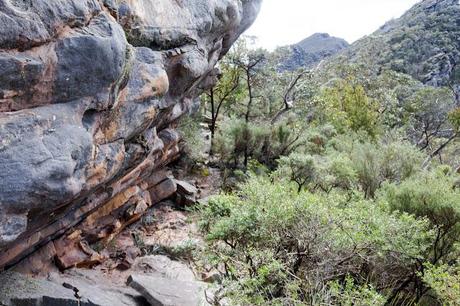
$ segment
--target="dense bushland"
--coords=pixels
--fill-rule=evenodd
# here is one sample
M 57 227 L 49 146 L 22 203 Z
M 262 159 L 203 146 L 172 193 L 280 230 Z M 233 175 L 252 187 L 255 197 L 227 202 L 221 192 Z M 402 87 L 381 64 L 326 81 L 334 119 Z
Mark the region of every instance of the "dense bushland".
M 232 183 L 223 187 L 226 191 L 196 209 L 200 227 L 207 244 L 200 252 L 199 259 L 203 266 L 216 268 L 223 276 L 215 303 L 229 298 L 234 305 L 458 305 L 460 297 L 460 197 L 459 155 L 460 109 L 451 85 L 433 87 L 406 73 L 415 74 L 416 65 L 409 54 L 401 58 L 407 69 L 394 69 L 396 52 L 387 66 L 368 58 L 364 52 L 360 53 L 361 60 L 355 62 L 333 61 L 315 70 L 284 71 L 279 68 L 288 51 L 283 48 L 272 53 L 249 49 L 247 40 L 241 40 L 221 64 L 222 74 L 217 86 L 208 91 L 203 97 L 202 115 L 209 128 L 209 161 L 233 178 Z
M 208 244 L 203 254 L 206 260 L 225 274 L 224 293 L 240 305 L 380 305 L 388 304 L 399 305 L 455 305 L 458 300 L 457 288 L 460 233 L 460 190 L 456 189 L 458 177 L 449 167 L 441 166 L 426 170 L 419 168 L 424 156 L 408 143 L 395 142 L 383 144 L 345 140 L 333 137 L 324 154 L 291 153 L 288 157 L 281 157 L 278 169 L 270 174 L 247 174 L 247 180 L 233 192 L 212 198 L 208 204 L 199 208 L 200 226 Z M 340 147 L 344 142 L 350 146 L 346 148 Z

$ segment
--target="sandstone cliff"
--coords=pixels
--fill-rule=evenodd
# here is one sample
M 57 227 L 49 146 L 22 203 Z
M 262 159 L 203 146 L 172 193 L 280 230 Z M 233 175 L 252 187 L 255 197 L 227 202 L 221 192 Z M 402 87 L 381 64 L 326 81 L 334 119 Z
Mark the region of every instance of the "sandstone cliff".
M 175 182 L 161 169 L 179 155 L 178 136 L 174 129 L 176 121 L 194 107 L 197 95 L 214 81 L 216 63 L 227 51 L 240 34 L 251 24 L 259 9 L 261 0 L 27 0 L 0 0 L 0 269 L 6 268 L 38 249 L 45 250 L 63 268 L 97 262 L 99 254 L 91 246 L 109 240 L 126 226 L 139 219 L 147 208 L 175 191 Z

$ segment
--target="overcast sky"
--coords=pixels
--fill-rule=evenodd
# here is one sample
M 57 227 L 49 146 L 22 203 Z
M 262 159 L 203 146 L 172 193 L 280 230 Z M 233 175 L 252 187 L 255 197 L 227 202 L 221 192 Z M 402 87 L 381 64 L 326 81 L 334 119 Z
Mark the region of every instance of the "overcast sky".
M 322 32 L 343 38 L 351 43 L 365 35 L 372 33 L 387 21 L 400 16 L 419 0 L 263 0 L 262 9 L 255 23 L 245 34 L 257 36 L 259 46 L 269 49 L 298 42 L 314 33 Z

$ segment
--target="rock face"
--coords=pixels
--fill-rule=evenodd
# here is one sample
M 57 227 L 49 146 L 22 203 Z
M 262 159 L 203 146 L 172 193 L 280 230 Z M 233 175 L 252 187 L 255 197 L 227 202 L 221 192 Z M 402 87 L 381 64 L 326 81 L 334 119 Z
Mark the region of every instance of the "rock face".
M 146 209 L 175 191 L 175 181 L 164 174 L 163 167 L 178 156 L 178 134 L 174 129 L 176 121 L 195 107 L 196 96 L 216 77 L 215 65 L 241 33 L 252 23 L 259 9 L 261 0 L 65 0 L 38 0 L 32 1 L 0 0 L 0 269 L 7 267 L 44 245 L 50 250 L 55 249 L 57 262 L 63 269 L 83 263 L 91 264 L 100 260 L 93 246 L 107 241 L 127 225 L 139 219 Z
M 301 67 L 312 68 L 325 59 L 335 55 L 350 45 L 343 39 L 331 36 L 326 33 L 316 33 L 290 47 L 292 54 L 283 64 L 285 70 L 294 70 Z
M 107 274 L 101 271 L 82 269 L 71 269 L 61 273 L 50 273 L 46 279 L 32 278 L 10 271 L 0 274 L 0 305 L 11 306 L 33 305 L 37 306 L 64 305 L 107 306 L 148 305 L 189 306 L 207 305 L 206 296 L 205 291 L 209 286 L 203 282 L 197 281 L 192 270 L 182 263 L 170 260 L 167 256 L 148 256 L 136 259 L 130 271 L 113 271 Z
M 45 280 L 32 280 L 16 273 L 6 273 L 0 276 L 0 305 L 48 305 L 44 303 L 59 305 L 59 303 L 67 305 L 78 305 L 78 301 L 73 291 Z M 84 305 L 88 305 L 86 300 L 82 301 Z M 46 295 L 42 294 L 47 291 Z
M 40 306 L 106 306 L 123 306 L 146 305 L 142 296 L 133 289 L 116 285 L 108 282 L 104 278 L 91 275 L 89 269 L 87 274 L 80 274 L 72 270 L 71 279 L 67 276 L 53 275 L 48 279 L 33 279 L 17 273 L 8 272 L 0 275 L 0 305 L 11 306 L 25 306 L 29 305 Z

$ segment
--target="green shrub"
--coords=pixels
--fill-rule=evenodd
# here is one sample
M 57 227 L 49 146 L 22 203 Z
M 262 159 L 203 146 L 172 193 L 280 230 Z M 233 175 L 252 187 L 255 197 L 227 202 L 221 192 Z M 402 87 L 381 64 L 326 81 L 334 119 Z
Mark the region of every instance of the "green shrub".
M 316 167 L 316 163 L 315 159 L 311 156 L 303 154 L 295 153 L 290 154 L 292 155 L 281 157 L 279 161 L 279 167 L 278 172 L 280 176 L 285 176 L 290 177 L 290 180 L 296 183 L 298 192 L 300 192 L 304 186 L 311 183 L 317 179 L 318 171 Z
M 222 159 L 228 163 L 232 163 L 234 167 L 242 166 L 246 167 L 250 157 L 259 152 L 261 152 L 265 137 L 266 137 L 267 133 L 266 129 L 254 123 L 247 123 L 242 119 L 234 119 L 232 118 L 225 121 L 220 129 L 215 142 L 216 153 L 218 153 Z
M 295 187 L 282 182 L 273 182 L 267 177 L 251 177 L 237 193 L 213 197 L 207 205 L 199 208 L 199 225 L 208 245 L 203 254 L 206 261 L 222 271 L 226 279 L 224 283 L 226 295 L 237 305 L 311 305 L 324 300 L 335 301 L 338 306 L 341 300 L 351 301 L 356 304 L 364 305 L 371 300 L 381 303 L 388 292 L 383 290 L 377 294 L 373 288 L 385 288 L 402 281 L 418 260 L 423 260 L 423 255 L 431 243 L 432 234 L 425 219 L 418 220 L 406 214 L 389 213 L 384 204 L 360 200 L 349 201 L 346 197 L 335 192 L 326 196 L 304 192 L 298 193 Z M 351 289 L 349 277 L 353 279 L 355 286 Z M 337 291 L 339 285 L 345 289 Z M 337 285 L 330 286 L 335 281 Z
M 385 186 L 384 191 L 385 197 L 388 202 L 391 209 L 412 214 L 418 217 L 427 217 L 433 225 L 436 232 L 436 239 L 434 240 L 429 258 L 431 263 L 436 264 L 443 260 L 450 260 L 456 243 L 460 240 L 460 191 L 454 188 L 454 184 L 455 178 L 442 172 L 426 172 L 410 178 L 398 184 L 392 184 Z
M 423 275 L 423 280 L 432 290 L 436 295 L 439 300 L 444 304 L 442 305 L 451 306 L 460 305 L 460 267 L 450 267 L 446 265 L 439 266 L 427 265 L 425 272 Z
M 254 122 L 247 123 L 242 119 L 230 118 L 223 123 L 216 137 L 215 144 L 216 153 L 220 155 L 221 159 L 235 168 L 241 167 L 247 168 L 250 159 L 254 159 L 268 167 L 275 167 L 275 161 L 281 156 L 289 154 L 297 145 L 300 140 L 299 133 L 293 127 L 289 127 L 283 122 L 272 125 Z
M 355 143 L 353 150 L 350 152 L 352 162 L 357 173 L 359 183 L 367 198 L 373 198 L 377 190 L 384 181 L 394 182 L 398 182 L 414 174 L 419 170 L 424 156 L 413 146 L 407 143 L 402 142 L 378 143 L 375 144 L 367 142 L 368 143 Z
M 364 194 L 366 198 L 374 198 L 376 192 L 384 182 L 399 182 L 413 175 L 419 171 L 424 157 L 417 148 L 405 142 L 394 141 L 374 143 L 367 141 L 355 140 L 349 137 L 339 136 L 328 141 L 326 149 L 320 154 L 311 155 L 295 152 L 288 156 L 284 156 L 279 159 L 279 166 L 275 176 L 288 178 L 297 184 L 299 191 L 305 187 L 312 192 L 319 190 L 327 193 L 336 188 L 349 191 L 359 188 Z
M 380 124 L 378 110 L 378 104 L 367 95 L 362 85 L 356 84 L 352 81 L 348 80 L 340 80 L 332 87 L 325 89 L 322 94 L 322 98 L 325 108 L 326 118 L 334 125 L 339 132 L 344 133 L 348 131 L 355 131 L 353 132 L 363 131 L 372 137 L 376 137 L 379 132 Z
M 372 287 L 368 285 L 357 286 L 354 281 L 350 276 L 347 276 L 344 283 L 342 284 L 336 281 L 330 284 L 330 300 L 328 304 L 334 303 L 335 304 L 345 306 L 367 306 L 371 305 L 376 306 L 381 306 L 385 305 L 386 301 L 385 297 L 380 294 Z
M 204 159 L 204 155 L 203 148 L 205 145 L 204 138 L 202 134 L 202 129 L 200 125 L 201 119 L 199 114 L 192 116 L 187 116 L 182 119 L 178 127 L 178 130 L 183 140 L 182 145 L 182 152 L 186 154 L 190 158 L 195 161 L 200 161 Z

